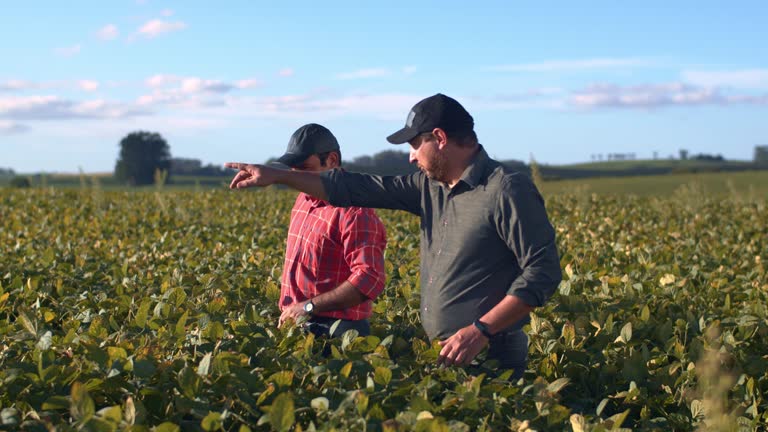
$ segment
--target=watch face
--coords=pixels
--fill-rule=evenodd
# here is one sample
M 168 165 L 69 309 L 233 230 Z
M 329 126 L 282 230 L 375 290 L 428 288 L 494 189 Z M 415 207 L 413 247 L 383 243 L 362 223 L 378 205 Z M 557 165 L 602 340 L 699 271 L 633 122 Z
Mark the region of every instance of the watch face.
M 312 313 L 314 308 L 314 304 L 310 301 L 306 303 L 303 308 L 305 312 L 310 313 Z

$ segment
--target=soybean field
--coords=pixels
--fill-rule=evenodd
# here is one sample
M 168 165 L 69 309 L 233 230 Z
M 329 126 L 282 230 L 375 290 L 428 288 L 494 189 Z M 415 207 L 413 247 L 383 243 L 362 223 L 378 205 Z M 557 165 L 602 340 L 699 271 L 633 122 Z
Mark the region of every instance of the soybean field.
M 283 190 L 107 191 L 86 186 L 79 189 L 32 188 L 0 191 L 0 428 L 33 430 L 156 431 L 194 430 L 359 431 L 609 431 L 708 431 L 765 430 L 768 424 L 768 198 L 759 192 L 711 194 L 693 184 L 665 195 L 595 193 L 584 186 L 546 194 L 548 212 L 557 232 L 564 280 L 548 305 L 535 311 L 527 330 L 530 337 L 528 370 L 519 382 L 485 360 L 485 353 L 469 368 L 437 368 L 438 345 L 429 343 L 419 323 L 419 219 L 403 212 L 379 211 L 388 231 L 386 292 L 375 302 L 371 336 L 361 338 L 352 331 L 335 340 L 315 339 L 293 326 L 277 329 L 279 285 L 286 231 L 295 193 Z

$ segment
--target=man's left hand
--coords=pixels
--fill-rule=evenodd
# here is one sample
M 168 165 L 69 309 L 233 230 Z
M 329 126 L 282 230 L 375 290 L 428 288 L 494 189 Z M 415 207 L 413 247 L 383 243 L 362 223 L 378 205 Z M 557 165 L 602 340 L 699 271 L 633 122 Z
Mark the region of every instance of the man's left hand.
M 298 302 L 290 305 L 283 310 L 279 319 L 278 324 L 278 328 L 282 327 L 283 323 L 284 325 L 287 320 L 297 321 L 299 317 L 307 315 L 307 312 L 304 311 L 304 302 Z
M 438 342 L 442 348 L 437 361 L 438 366 L 450 366 L 455 365 L 459 366 L 468 365 L 487 344 L 489 341 L 473 324 L 461 329 L 447 339 Z

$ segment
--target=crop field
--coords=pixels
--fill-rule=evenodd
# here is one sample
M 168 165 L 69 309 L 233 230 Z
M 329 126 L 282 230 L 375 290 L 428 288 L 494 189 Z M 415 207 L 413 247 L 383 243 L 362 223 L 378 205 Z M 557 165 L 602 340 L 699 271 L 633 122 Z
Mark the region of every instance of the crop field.
M 707 194 L 705 187 L 689 186 L 664 196 L 598 194 L 585 187 L 549 193 L 545 185 L 548 212 L 557 231 L 564 281 L 547 306 L 536 310 L 528 330 L 530 337 L 528 370 L 519 382 L 509 379 L 511 371 L 496 370 L 482 352 L 476 364 L 466 368 L 437 368 L 437 348 L 425 337 L 418 316 L 418 219 L 403 212 L 379 211 L 388 231 L 387 287 L 374 306 L 371 336 L 362 338 L 351 332 L 335 340 L 314 339 L 297 327 L 277 328 L 279 283 L 288 218 L 295 194 L 271 188 L 257 191 L 106 191 L 99 188 L 0 190 L 0 429 L 124 430 L 431 431 L 600 431 L 617 430 L 700 431 L 765 430 L 768 424 L 768 200 L 764 193 Z

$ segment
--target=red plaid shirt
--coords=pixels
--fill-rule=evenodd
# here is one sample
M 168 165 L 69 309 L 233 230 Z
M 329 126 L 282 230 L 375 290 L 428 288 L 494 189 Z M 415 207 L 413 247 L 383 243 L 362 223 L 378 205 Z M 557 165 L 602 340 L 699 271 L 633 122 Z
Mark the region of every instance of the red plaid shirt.
M 286 244 L 286 252 L 281 284 L 280 310 L 295 302 L 301 302 L 334 289 L 347 280 L 369 299 L 357 305 L 343 310 L 320 312 L 319 316 L 351 320 L 367 319 L 372 313 L 372 302 L 383 290 L 385 282 L 384 253 L 386 242 L 386 233 L 383 224 L 372 209 L 356 207 L 339 208 L 300 192 L 293 207 Z

